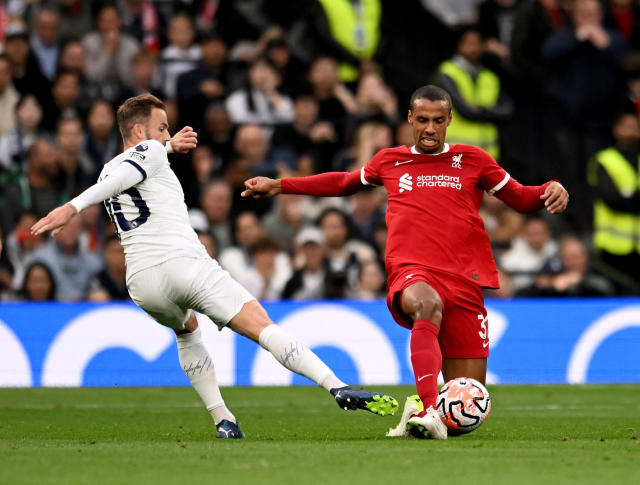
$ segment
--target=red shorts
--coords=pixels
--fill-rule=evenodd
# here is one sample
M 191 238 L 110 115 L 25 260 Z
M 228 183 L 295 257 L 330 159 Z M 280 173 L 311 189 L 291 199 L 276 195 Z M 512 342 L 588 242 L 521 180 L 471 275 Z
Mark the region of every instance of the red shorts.
M 401 299 L 403 291 L 408 287 L 417 282 L 425 282 L 435 289 L 443 303 L 443 315 L 439 335 L 439 342 L 443 358 L 488 358 L 489 343 L 487 313 L 484 307 L 484 296 L 481 288 L 472 282 L 450 273 L 415 265 L 407 265 L 400 268 L 389 276 L 387 299 L 387 305 L 396 322 L 401 325 L 410 329 L 414 322 L 401 310 Z

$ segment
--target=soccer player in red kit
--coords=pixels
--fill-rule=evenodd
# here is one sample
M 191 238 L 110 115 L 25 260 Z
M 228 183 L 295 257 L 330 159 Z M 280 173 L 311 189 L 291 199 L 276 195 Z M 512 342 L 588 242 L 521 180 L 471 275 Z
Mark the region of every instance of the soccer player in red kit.
M 417 389 L 424 411 L 404 413 L 401 425 L 420 438 L 447 439 L 446 428 L 439 418 L 435 406 L 438 393 L 437 378 L 441 370 L 446 381 L 456 377 L 471 377 L 485 383 L 489 341 L 487 316 L 482 288 L 498 288 L 499 282 L 489 240 L 478 212 L 485 191 L 497 197 L 519 212 L 532 212 L 544 207 L 552 214 L 564 212 L 569 198 L 567 191 L 555 180 L 539 186 L 523 186 L 514 179 L 486 152 L 474 146 L 460 144 L 451 146 L 445 142 L 447 128 L 452 121 L 451 98 L 447 92 L 430 84 L 418 89 L 411 96 L 408 121 L 413 128 L 415 146 L 401 146 L 381 150 L 360 170 L 352 172 L 333 172 L 304 177 L 275 180 L 259 176 L 246 181 L 243 196 L 262 197 L 285 193 L 325 196 L 345 196 L 372 186 L 383 185 L 388 193 L 386 220 L 388 231 L 385 262 L 388 276 L 387 304 L 396 322 L 411 330 L 410 351 Z

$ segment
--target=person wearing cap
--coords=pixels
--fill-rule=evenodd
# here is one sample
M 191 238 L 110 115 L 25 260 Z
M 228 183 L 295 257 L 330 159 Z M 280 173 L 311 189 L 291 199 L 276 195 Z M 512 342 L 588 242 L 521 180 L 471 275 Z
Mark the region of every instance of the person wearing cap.
M 307 226 L 300 230 L 294 240 L 302 261 L 302 266 L 296 270 L 286 284 L 282 293 L 282 298 L 286 299 L 299 300 L 321 299 L 326 297 L 327 268 L 328 262 L 326 258 L 326 240 L 322 231 L 314 226 Z

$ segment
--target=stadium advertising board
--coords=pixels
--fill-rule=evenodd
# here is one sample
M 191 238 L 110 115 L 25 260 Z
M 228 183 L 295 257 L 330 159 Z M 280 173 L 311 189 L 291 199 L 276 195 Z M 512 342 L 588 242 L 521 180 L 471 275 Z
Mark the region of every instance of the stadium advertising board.
M 0 305 L 0 386 L 99 386 L 190 385 L 179 366 L 173 332 L 155 323 L 133 304 L 16 304 Z M 640 382 L 640 360 L 636 357 L 640 342 L 640 299 L 560 300 L 487 300 L 490 341 L 489 383 L 579 383 Z M 333 368 L 341 379 L 355 385 L 413 383 L 409 354 L 409 332 L 394 323 L 383 302 L 302 302 L 264 303 L 267 310 L 275 321 L 308 345 Z M 313 383 L 283 369 L 272 356 L 252 342 L 226 329 L 220 332 L 206 317 L 199 315 L 204 339 L 214 359 L 219 380 L 224 385 L 299 385 Z

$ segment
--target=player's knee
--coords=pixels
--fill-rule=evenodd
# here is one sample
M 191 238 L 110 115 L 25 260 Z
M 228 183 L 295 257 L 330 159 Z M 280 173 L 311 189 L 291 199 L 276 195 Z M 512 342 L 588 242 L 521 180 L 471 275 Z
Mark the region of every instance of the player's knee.
M 442 303 L 437 295 L 420 295 L 409 302 L 408 314 L 412 319 L 413 321 L 422 320 L 428 320 L 437 325 L 441 324 L 443 314 Z

